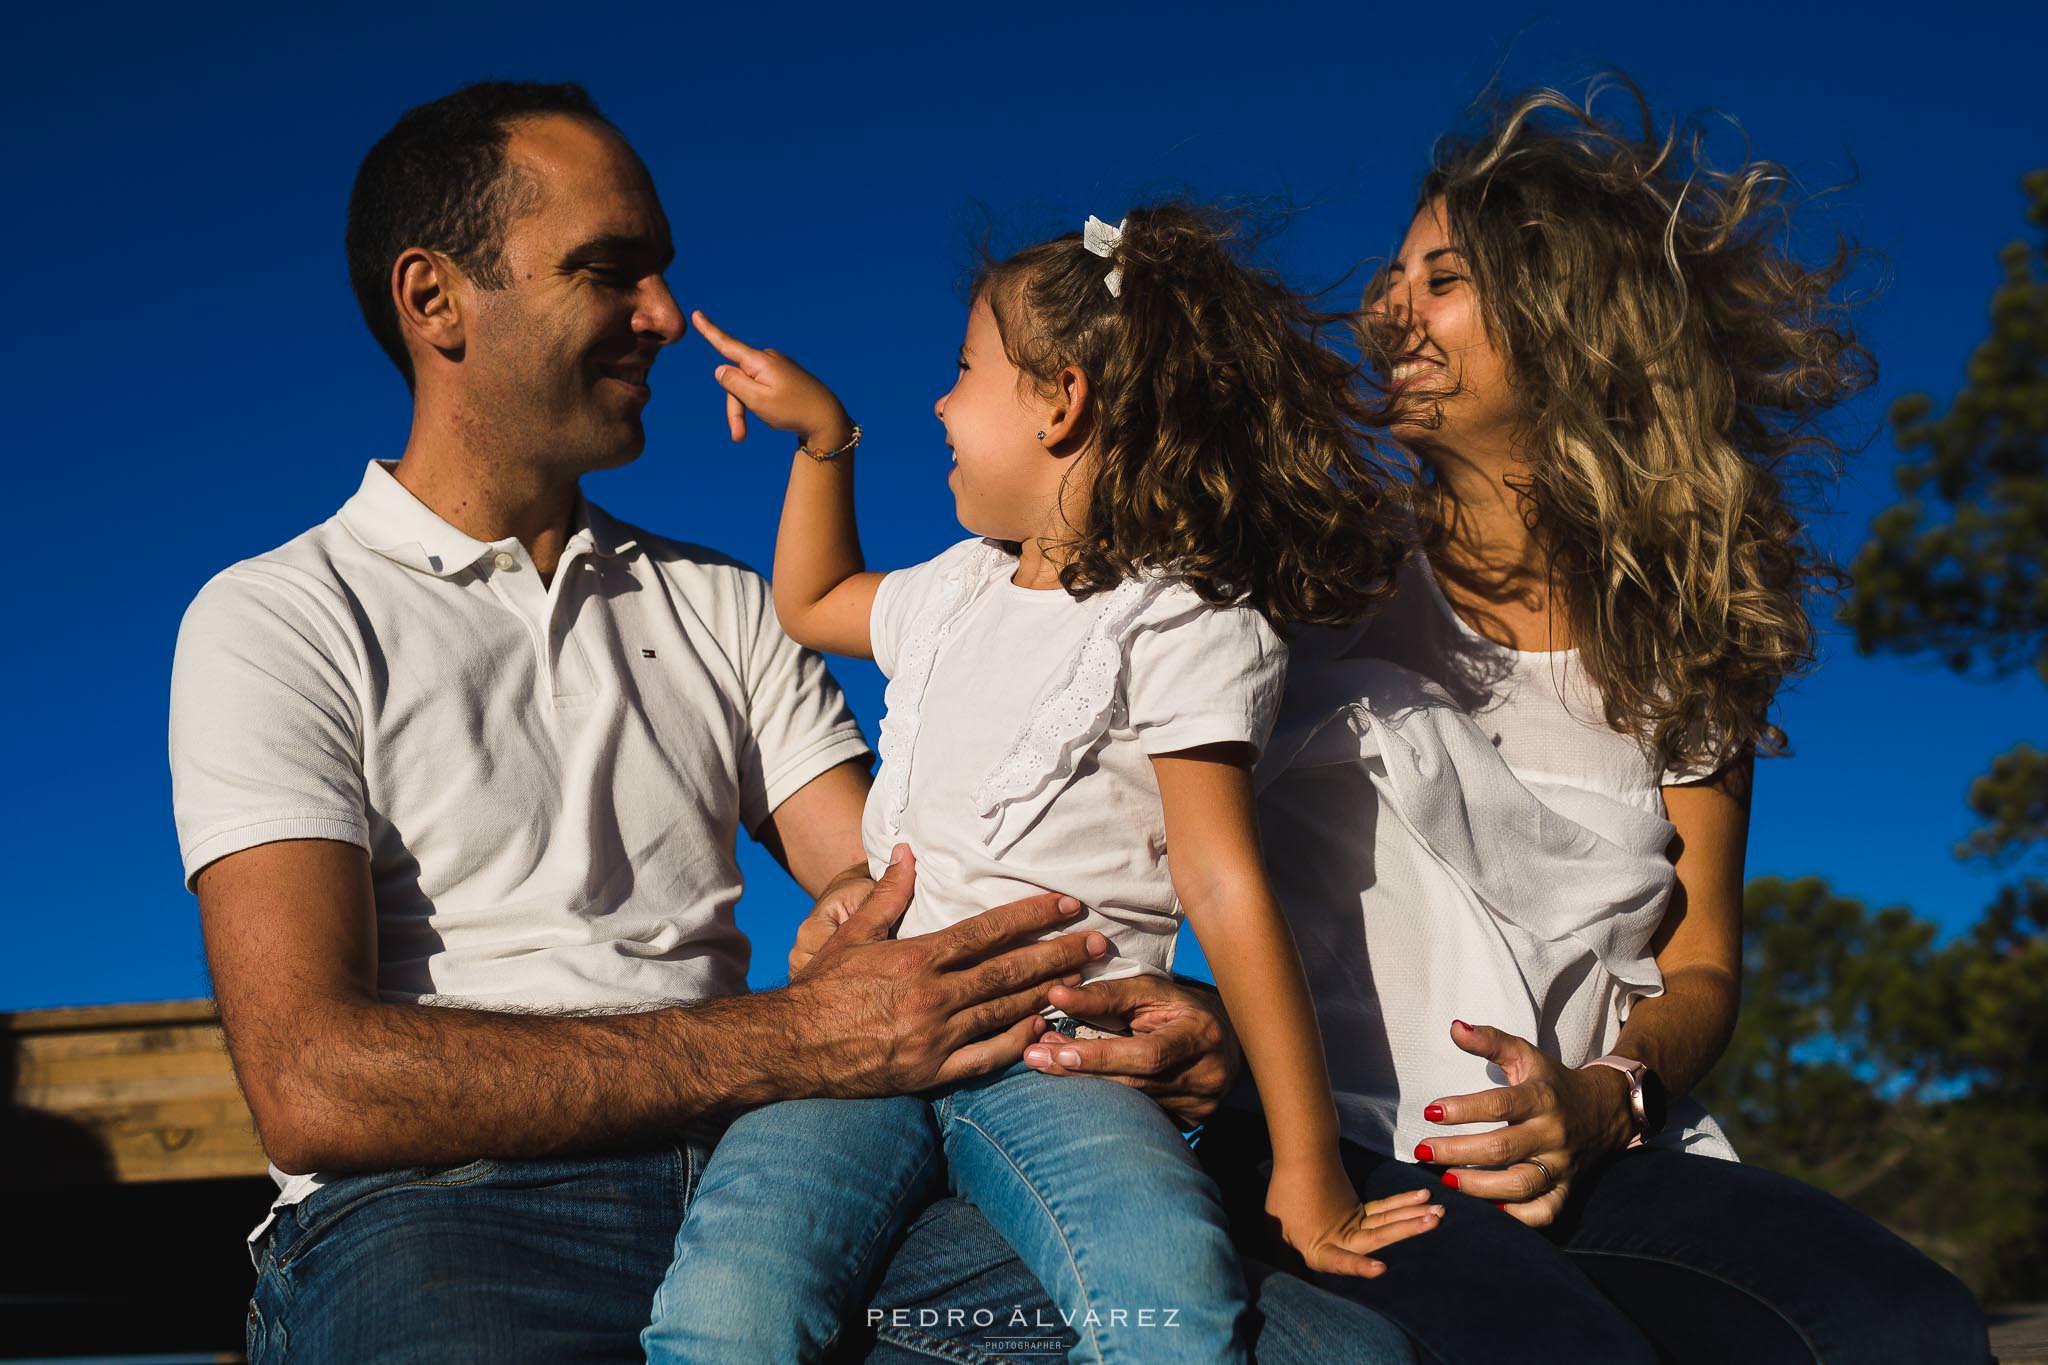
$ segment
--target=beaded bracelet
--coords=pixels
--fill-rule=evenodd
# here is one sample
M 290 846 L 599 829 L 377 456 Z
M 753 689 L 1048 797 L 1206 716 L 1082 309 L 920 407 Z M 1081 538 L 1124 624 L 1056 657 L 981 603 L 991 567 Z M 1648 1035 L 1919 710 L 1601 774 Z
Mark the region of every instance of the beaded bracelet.
M 853 451 L 860 443 L 863 433 L 859 424 L 855 423 L 849 438 L 838 448 L 828 452 L 820 452 L 813 450 L 805 443 L 799 445 L 799 452 L 809 456 L 813 461 L 822 463 L 835 460 Z

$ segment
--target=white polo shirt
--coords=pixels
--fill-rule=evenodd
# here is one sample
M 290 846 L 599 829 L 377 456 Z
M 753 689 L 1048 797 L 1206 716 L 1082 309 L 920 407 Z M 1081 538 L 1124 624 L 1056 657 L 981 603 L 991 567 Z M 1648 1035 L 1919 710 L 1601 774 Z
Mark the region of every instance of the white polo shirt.
M 575 1011 L 694 1002 L 743 991 L 750 949 L 732 914 L 742 888 L 734 840 L 812 778 L 868 749 L 824 663 L 782 633 L 761 577 L 716 553 L 643 534 L 587 504 L 549 585 L 516 539 L 480 543 L 441 520 L 375 462 L 338 515 L 278 549 L 231 567 L 205 586 L 183 619 L 173 672 L 170 735 L 175 810 L 188 886 L 212 860 L 269 841 L 316 838 L 352 843 L 369 852 L 378 918 L 378 990 L 387 1001 Z

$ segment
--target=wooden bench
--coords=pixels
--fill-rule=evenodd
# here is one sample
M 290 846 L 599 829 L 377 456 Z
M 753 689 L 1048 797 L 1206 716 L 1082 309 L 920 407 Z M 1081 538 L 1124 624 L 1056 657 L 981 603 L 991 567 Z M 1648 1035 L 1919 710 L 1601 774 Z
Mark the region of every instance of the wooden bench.
M 0 1113 L 0 1183 L 17 1267 L 0 1286 L 0 1355 L 100 1355 L 140 1351 L 202 1353 L 234 1361 L 252 1272 L 241 1242 L 273 1194 L 263 1155 L 228 1061 L 211 1000 L 0 1013 L 7 1101 Z M 1995 1310 L 1990 1315 L 1994 1351 L 2002 1362 L 2048 1361 L 2048 1305 Z
M 251 1121 L 234 1080 L 210 1000 L 0 1013 L 0 1206 L 5 1208 L 10 1256 L 0 1287 L 0 1357 L 154 1354 L 238 1360 L 245 1306 L 253 1274 L 243 1241 L 275 1193 Z

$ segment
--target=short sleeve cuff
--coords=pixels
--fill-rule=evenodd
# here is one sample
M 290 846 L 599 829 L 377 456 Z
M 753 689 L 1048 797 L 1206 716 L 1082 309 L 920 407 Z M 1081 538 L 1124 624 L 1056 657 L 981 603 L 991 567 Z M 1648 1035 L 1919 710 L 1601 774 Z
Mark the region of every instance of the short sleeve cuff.
M 1738 756 L 1709 760 L 1705 762 L 1686 765 L 1679 765 L 1666 769 L 1660 777 L 1659 785 L 1664 787 L 1702 785 L 1719 777 L 1738 760 Z
M 1239 743 L 1251 745 L 1255 758 L 1263 749 L 1262 736 L 1254 733 L 1246 718 L 1224 715 L 1183 715 L 1166 724 L 1140 729 L 1138 736 L 1143 750 L 1150 758 L 1212 744 Z
M 360 816 L 324 811 L 300 811 L 268 816 L 255 820 L 239 822 L 201 834 L 183 852 L 186 889 L 195 890 L 197 876 L 207 865 L 231 854 L 269 843 L 302 839 L 323 839 L 351 844 L 369 852 L 370 844 L 367 824 Z
M 830 732 L 782 764 L 766 777 L 763 800 L 758 808 L 744 809 L 741 814 L 744 825 L 751 835 L 786 800 L 819 775 L 845 762 L 872 758 L 872 752 L 857 725 L 849 723 Z

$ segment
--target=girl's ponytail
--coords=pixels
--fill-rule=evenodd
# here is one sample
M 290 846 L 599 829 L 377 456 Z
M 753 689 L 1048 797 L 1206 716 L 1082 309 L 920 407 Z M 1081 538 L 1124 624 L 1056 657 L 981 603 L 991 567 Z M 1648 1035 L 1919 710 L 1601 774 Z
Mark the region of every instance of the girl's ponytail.
M 1106 259 L 1100 231 L 1056 238 L 984 270 L 976 288 L 992 305 L 1009 356 L 1034 382 L 1047 386 L 1069 364 L 1089 376 L 1094 397 L 1094 489 L 1085 519 L 1067 542 L 1063 582 L 1078 595 L 1099 591 L 1148 568 L 1171 570 L 1213 603 L 1250 602 L 1277 626 L 1345 623 L 1370 614 L 1410 541 L 1409 522 L 1374 443 L 1388 416 L 1354 363 L 1323 342 L 1327 329 L 1349 324 L 1349 316 L 1320 311 L 1271 271 L 1245 264 L 1236 253 L 1237 225 L 1220 211 L 1169 203 L 1132 211 Z

